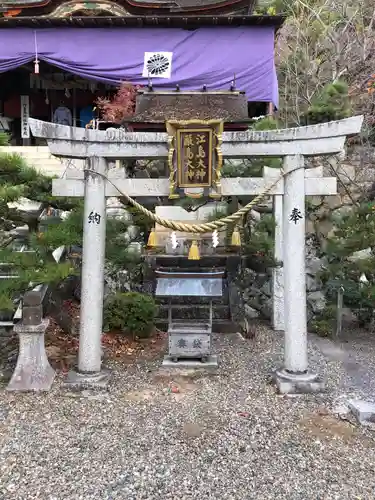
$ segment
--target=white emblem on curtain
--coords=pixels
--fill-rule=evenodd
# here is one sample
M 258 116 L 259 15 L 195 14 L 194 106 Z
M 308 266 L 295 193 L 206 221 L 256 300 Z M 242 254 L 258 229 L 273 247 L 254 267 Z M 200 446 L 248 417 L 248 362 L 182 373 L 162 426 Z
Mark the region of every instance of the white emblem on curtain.
M 152 78 L 171 78 L 171 72 L 172 60 L 173 52 L 144 52 L 144 63 L 142 75 L 145 78 L 149 77 Z

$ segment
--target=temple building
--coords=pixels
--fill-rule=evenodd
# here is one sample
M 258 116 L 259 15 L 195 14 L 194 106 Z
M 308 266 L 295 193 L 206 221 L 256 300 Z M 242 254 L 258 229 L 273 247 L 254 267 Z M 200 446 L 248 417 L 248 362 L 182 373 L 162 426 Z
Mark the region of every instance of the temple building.
M 0 5 L 0 128 L 11 133 L 11 144 L 19 146 L 43 145 L 30 135 L 28 117 L 64 124 L 85 127 L 95 116 L 95 103 L 98 97 L 110 97 L 121 82 L 127 82 L 157 91 L 178 92 L 241 92 L 242 118 L 267 114 L 278 105 L 278 90 L 274 56 L 274 36 L 283 21 L 282 17 L 253 15 L 255 0 L 102 0 L 86 2 L 57 0 L 5 0 Z M 160 117 L 163 103 L 157 100 Z M 248 109 L 244 112 L 243 101 L 248 103 Z

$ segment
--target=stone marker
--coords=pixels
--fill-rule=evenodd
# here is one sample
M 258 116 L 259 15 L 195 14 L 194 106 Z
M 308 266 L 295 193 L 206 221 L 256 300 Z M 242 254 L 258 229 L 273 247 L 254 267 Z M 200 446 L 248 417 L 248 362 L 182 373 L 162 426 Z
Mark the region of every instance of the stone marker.
M 349 408 L 360 424 L 364 424 L 365 425 L 370 423 L 375 424 L 375 403 L 367 401 L 361 400 L 349 400 L 348 403 Z
M 14 332 L 18 334 L 19 338 L 19 353 L 15 370 L 7 387 L 7 391 L 49 391 L 53 382 L 55 373 L 49 363 L 45 350 L 44 336 L 50 320 L 43 318 L 42 307 L 43 292 L 34 290 L 25 293 L 23 300 L 22 315 L 22 321 L 14 326 Z

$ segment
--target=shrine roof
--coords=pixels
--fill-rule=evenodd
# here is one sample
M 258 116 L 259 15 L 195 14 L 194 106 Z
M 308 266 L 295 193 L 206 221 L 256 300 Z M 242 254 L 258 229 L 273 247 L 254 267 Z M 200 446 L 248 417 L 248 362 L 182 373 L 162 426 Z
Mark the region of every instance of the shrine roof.
M 241 9 L 251 15 L 255 7 L 256 0 L 109 0 L 114 4 L 124 8 L 131 13 L 135 11 L 140 14 L 156 13 L 158 11 L 169 13 L 187 12 L 191 14 L 201 12 L 207 12 L 212 11 L 224 13 L 229 11 L 233 12 Z M 95 8 L 95 4 L 100 9 L 103 3 L 99 0 L 94 0 L 90 2 L 79 0 L 74 1 L 70 0 L 65 1 L 61 0 L 3 0 L 0 4 L 0 11 L 6 11 L 14 9 L 29 9 L 36 10 L 39 15 L 44 14 L 44 11 L 49 11 L 53 10 L 57 7 L 62 7 L 66 4 L 80 4 L 80 8 L 89 10 Z M 18 13 L 9 15 L 11 16 L 18 15 Z M 26 14 L 23 11 L 22 16 Z
M 193 92 L 175 91 L 152 91 L 142 90 L 137 94 L 135 115 L 124 122 L 131 123 L 160 123 L 164 125 L 166 120 L 189 120 L 196 119 L 203 120 L 218 119 L 228 122 L 249 122 L 247 97 L 245 93 L 234 91 L 197 91 Z
M 242 0 L 171 0 L 126 0 L 126 4 L 127 3 L 135 5 L 139 5 L 143 7 L 149 7 L 153 5 L 176 4 L 182 7 L 186 6 L 191 7 L 191 6 L 196 7 L 205 7 L 210 5 L 223 4 L 235 4 L 240 2 Z M 0 5 L 3 7 L 11 7 L 15 6 L 20 7 L 20 6 L 27 7 L 39 5 L 39 6 L 43 6 L 49 3 L 57 3 L 52 0 L 3 0 Z M 251 0 L 246 2 L 250 7 L 256 2 L 253 0 Z
M 45 27 L 62 26 L 89 27 L 122 26 L 137 27 L 148 26 L 171 27 L 181 27 L 190 28 L 208 26 L 273 26 L 277 31 L 282 25 L 285 18 L 282 16 L 217 16 L 202 15 L 204 16 L 140 16 L 118 17 L 113 16 L 93 17 L 81 16 L 65 18 L 41 17 L 36 16 L 8 17 L 0 18 L 0 28 L 29 27 L 37 27 L 41 28 Z

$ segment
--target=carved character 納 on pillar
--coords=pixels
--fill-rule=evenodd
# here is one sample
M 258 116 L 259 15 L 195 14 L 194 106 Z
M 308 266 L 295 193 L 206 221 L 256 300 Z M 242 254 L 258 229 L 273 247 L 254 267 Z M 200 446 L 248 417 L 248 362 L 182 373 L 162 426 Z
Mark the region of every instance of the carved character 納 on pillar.
M 97 212 L 91 211 L 88 217 L 88 220 L 89 224 L 91 223 L 99 225 L 101 220 L 101 217 Z

